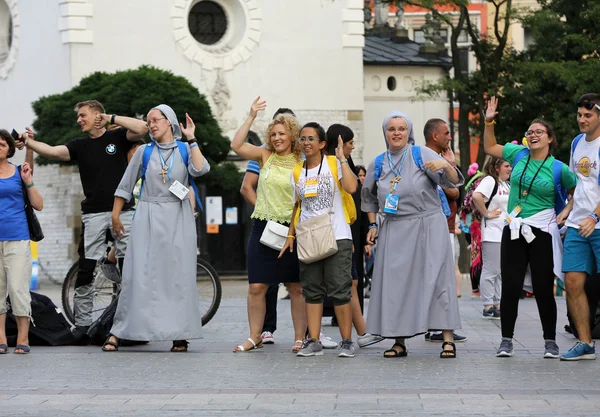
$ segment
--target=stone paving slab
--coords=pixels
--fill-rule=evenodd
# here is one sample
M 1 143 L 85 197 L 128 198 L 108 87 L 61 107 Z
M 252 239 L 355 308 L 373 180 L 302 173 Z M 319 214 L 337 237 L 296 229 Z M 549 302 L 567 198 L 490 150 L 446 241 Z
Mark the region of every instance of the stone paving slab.
M 382 358 L 383 351 L 393 344 L 389 340 L 365 349 L 357 349 L 356 359 L 338 359 L 335 350 L 329 350 L 320 358 L 298 358 L 290 352 L 293 338 L 288 301 L 280 300 L 278 329 L 275 334 L 276 344 L 248 354 L 234 354 L 231 349 L 248 335 L 244 286 L 225 284 L 222 305 L 214 319 L 204 328 L 203 339 L 192 341 L 189 354 L 169 354 L 170 343 L 156 343 L 123 349 L 114 353 L 104 353 L 96 346 L 33 347 L 31 355 L 21 356 L 11 354 L 0 357 L 0 374 L 7 383 L 0 387 L 0 417 L 9 416 L 146 416 L 288 416 L 324 415 L 329 416 L 519 416 L 600 416 L 600 361 L 568 363 L 542 358 L 543 344 L 541 328 L 534 299 L 522 300 L 515 335 L 516 352 L 514 358 L 495 358 L 494 353 L 500 338 L 499 322 L 482 320 L 480 301 L 464 297 L 459 301 L 463 327 L 459 332 L 469 337 L 468 341 L 457 345 L 458 356 L 456 360 L 439 359 L 441 344 L 426 342 L 421 335 L 408 341 L 409 357 L 391 360 Z M 574 339 L 562 330 L 566 313 L 564 299 L 558 298 L 557 342 L 563 352 L 574 343 Z M 339 341 L 338 329 L 326 325 L 329 320 L 324 319 L 324 333 Z M 50 297 L 57 298 L 57 290 L 50 290 Z

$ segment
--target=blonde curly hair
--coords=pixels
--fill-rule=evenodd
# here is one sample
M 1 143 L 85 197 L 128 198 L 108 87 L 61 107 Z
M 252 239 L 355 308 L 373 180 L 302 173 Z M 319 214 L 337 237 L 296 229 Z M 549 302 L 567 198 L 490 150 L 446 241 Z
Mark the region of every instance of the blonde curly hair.
M 265 147 L 271 151 L 276 152 L 271 142 L 271 132 L 274 127 L 279 124 L 283 125 L 292 141 L 292 151 L 296 156 L 299 161 L 301 158 L 302 151 L 298 141 L 301 126 L 297 119 L 293 115 L 285 113 L 277 115 L 269 124 L 266 133 L 266 143 Z

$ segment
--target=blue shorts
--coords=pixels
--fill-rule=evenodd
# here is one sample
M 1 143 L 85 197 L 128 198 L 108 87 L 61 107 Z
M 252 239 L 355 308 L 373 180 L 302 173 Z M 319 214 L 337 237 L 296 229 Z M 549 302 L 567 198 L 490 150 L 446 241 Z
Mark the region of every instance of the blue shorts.
M 598 268 L 600 264 L 600 230 L 596 229 L 589 237 L 585 238 L 580 235 L 578 229 L 572 227 L 568 227 L 564 244 L 564 252 L 562 266 L 562 272 L 585 272 L 590 275 L 594 274 L 596 271 L 600 272 Z

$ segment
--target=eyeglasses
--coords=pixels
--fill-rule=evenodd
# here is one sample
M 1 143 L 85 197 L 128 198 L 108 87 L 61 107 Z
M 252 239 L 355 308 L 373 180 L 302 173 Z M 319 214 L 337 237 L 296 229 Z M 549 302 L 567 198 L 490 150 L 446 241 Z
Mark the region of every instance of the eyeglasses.
M 400 127 L 397 129 L 391 128 L 387 128 L 387 132 L 392 133 L 392 134 L 396 132 L 403 133 L 407 132 L 408 130 L 408 128 L 404 127 Z
M 159 120 L 165 120 L 168 118 L 164 117 L 162 118 L 157 118 L 152 120 L 148 120 L 146 124 L 146 125 L 149 129 L 152 124 L 156 124 Z
M 299 143 L 300 142 L 304 142 L 307 141 L 311 143 L 315 141 L 319 141 L 319 138 L 314 137 L 310 136 L 308 137 L 302 137 L 298 138 Z
M 597 104 L 589 101 L 580 100 L 576 102 L 577 107 L 583 107 L 588 110 L 592 110 L 594 107 L 600 110 L 600 105 Z
M 541 129 L 537 129 L 535 130 L 529 130 L 525 132 L 525 135 L 526 137 L 531 136 L 533 135 L 537 137 L 541 137 L 544 133 L 547 133 L 547 131 Z

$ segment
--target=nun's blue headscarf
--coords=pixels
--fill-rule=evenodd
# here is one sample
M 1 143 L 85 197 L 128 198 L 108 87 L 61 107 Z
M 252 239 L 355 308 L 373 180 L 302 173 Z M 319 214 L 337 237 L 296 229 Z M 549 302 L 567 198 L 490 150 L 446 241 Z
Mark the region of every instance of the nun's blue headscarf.
M 180 140 L 182 137 L 182 132 L 177 118 L 175 113 L 171 107 L 165 104 L 160 104 L 149 111 L 155 110 L 159 110 L 170 122 L 174 140 Z M 154 141 L 158 140 L 149 132 L 150 137 Z
M 386 148 L 390 148 L 386 139 L 385 141 L 386 136 L 386 132 L 387 126 L 390 120 L 394 118 L 400 118 L 404 119 L 407 123 L 409 132 L 408 140 L 408 144 L 413 145 L 415 144 L 413 126 L 412 122 L 409 117 L 405 114 L 399 111 L 392 111 L 384 120 L 382 126 L 384 135 L 384 139 L 386 144 Z

